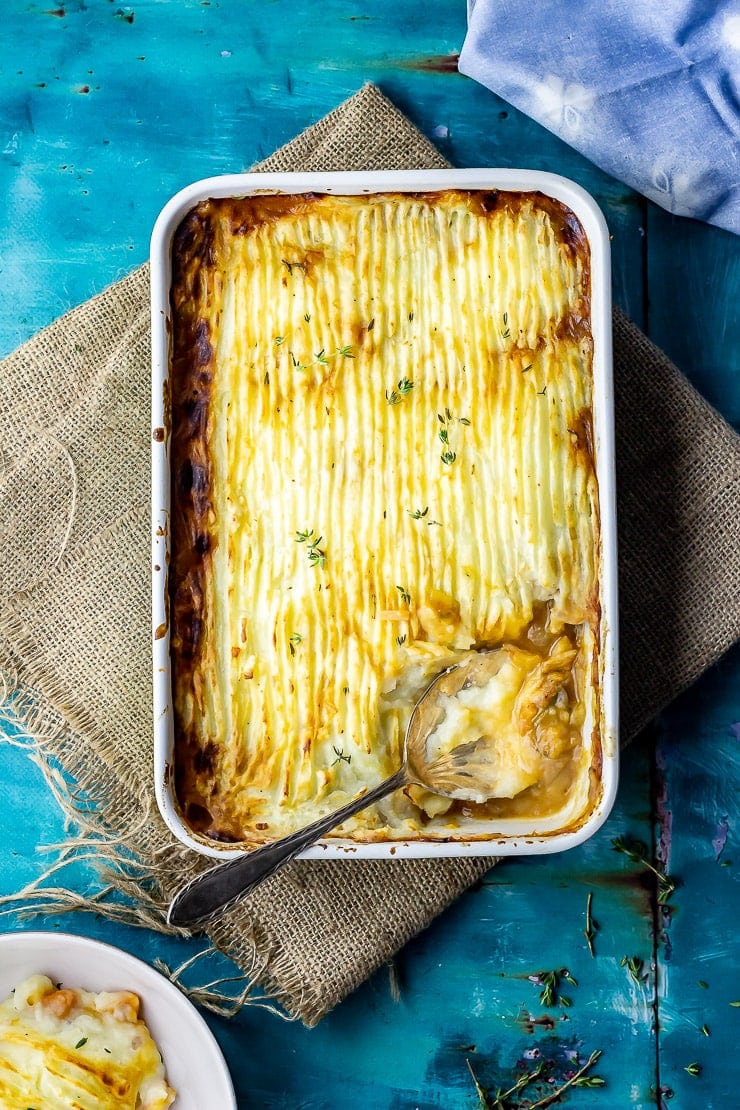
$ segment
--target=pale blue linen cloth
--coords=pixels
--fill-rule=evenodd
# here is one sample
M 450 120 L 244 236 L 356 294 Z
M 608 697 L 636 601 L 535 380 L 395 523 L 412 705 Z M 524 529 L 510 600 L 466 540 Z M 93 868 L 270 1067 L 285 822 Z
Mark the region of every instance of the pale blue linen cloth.
M 467 33 L 458 67 L 572 145 L 598 166 L 674 214 L 698 218 L 740 234 L 740 0 L 471 0 Z

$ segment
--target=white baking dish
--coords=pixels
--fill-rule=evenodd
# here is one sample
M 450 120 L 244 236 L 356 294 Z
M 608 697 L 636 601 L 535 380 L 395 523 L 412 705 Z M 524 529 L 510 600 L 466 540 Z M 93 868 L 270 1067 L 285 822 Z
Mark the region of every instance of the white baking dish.
M 618 778 L 617 585 L 609 239 L 605 220 L 593 199 L 579 185 L 557 175 L 528 170 L 467 169 L 463 170 L 397 171 L 365 173 L 243 174 L 204 179 L 184 189 L 169 201 L 156 221 L 151 242 L 152 345 L 153 370 L 152 411 L 152 541 L 154 703 L 154 762 L 156 797 L 165 821 L 177 838 L 200 853 L 222 860 L 239 855 L 244 849 L 203 839 L 186 828 L 175 801 L 173 763 L 174 742 L 170 682 L 168 607 L 169 469 L 169 395 L 171 247 L 174 233 L 184 216 L 203 199 L 266 194 L 326 193 L 352 195 L 374 192 L 428 192 L 448 189 L 518 191 L 538 191 L 567 205 L 578 216 L 589 241 L 591 256 L 591 328 L 594 342 L 593 395 L 594 450 L 600 502 L 600 627 L 602 791 L 589 817 L 576 829 L 553 833 L 552 818 L 541 821 L 535 832 L 531 824 L 520 820 L 498 821 L 491 836 L 482 840 L 479 821 L 468 840 L 365 843 L 329 838 L 304 853 L 314 858 L 420 857 L 545 854 L 575 846 L 591 836 L 606 819 L 614 801 Z

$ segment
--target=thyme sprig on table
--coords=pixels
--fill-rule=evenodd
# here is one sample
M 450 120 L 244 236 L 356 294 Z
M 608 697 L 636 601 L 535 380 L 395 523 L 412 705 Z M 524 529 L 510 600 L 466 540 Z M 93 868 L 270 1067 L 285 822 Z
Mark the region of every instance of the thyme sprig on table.
M 595 958 L 594 938 L 599 927 L 597 922 L 593 919 L 592 912 L 592 905 L 593 893 L 589 891 L 587 896 L 586 911 L 586 920 L 584 933 L 591 956 Z
M 612 849 L 625 855 L 633 862 L 638 863 L 650 870 L 657 878 L 657 900 L 659 905 L 667 905 L 679 882 L 657 868 L 647 858 L 647 847 L 643 841 L 621 836 L 611 840 Z
M 620 961 L 620 966 L 626 968 L 630 976 L 637 985 L 641 986 L 648 980 L 648 973 L 645 969 L 644 961 L 641 957 L 631 956 L 633 957 L 624 956 Z
M 531 982 L 542 988 L 540 995 L 540 1004 L 546 1008 L 560 1003 L 565 1008 L 572 1006 L 572 998 L 561 993 L 561 988 L 563 981 L 577 987 L 577 980 L 572 976 L 566 967 L 551 971 L 541 971 L 528 977 Z
M 469 1059 L 466 1062 L 475 1086 L 482 1110 L 540 1110 L 560 1100 L 565 1092 L 572 1087 L 582 1087 L 597 1088 L 605 1086 L 605 1081 L 601 1076 L 587 1074 L 603 1054 L 601 1050 L 595 1050 L 589 1057 L 573 1074 L 536 1101 L 509 1103 L 510 1096 L 517 1095 L 542 1076 L 545 1070 L 545 1063 L 540 1063 L 530 1072 L 524 1073 L 509 1090 L 497 1089 L 495 1095 L 482 1086 L 475 1073 Z

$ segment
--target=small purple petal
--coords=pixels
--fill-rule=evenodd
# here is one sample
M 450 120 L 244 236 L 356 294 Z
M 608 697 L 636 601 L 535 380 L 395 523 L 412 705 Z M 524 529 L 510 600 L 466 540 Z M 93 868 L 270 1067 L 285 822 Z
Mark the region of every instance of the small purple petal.
M 730 725 L 730 728 L 736 739 L 740 741 L 740 722 L 735 722 Z
M 435 126 L 432 133 L 435 138 L 445 139 L 449 137 L 449 128 L 445 125 L 439 125 Z
M 729 825 L 727 815 L 723 815 L 717 825 L 715 837 L 711 841 L 715 854 L 715 860 L 719 860 L 726 843 L 729 830 Z

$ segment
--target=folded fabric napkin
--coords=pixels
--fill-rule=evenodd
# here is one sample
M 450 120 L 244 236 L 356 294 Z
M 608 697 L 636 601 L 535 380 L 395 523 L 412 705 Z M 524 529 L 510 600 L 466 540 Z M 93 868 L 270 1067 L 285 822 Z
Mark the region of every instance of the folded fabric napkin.
M 0 440 L 7 463 L 0 488 L 7 528 L 0 574 L 0 660 L 6 664 L 11 705 L 32 735 L 60 802 L 98 852 L 107 882 L 135 901 L 129 918 L 165 931 L 165 905 L 182 881 L 209 864 L 175 842 L 159 817 L 153 792 L 150 631 L 149 393 L 150 357 L 148 268 L 142 268 L 60 319 L 5 360 L 0 368 Z M 677 692 L 687 686 L 740 635 L 740 440 L 655 347 L 618 313 L 615 332 L 623 663 L 623 737 L 629 737 Z M 208 929 L 213 942 L 294 1016 L 312 1026 L 488 869 L 490 860 L 299 861 L 274 877 Z M 442 167 L 442 155 L 370 84 L 263 164 L 261 169 L 306 170 Z
M 659 3 L 546 0 L 528 6 L 515 0 L 469 0 L 469 28 L 458 67 L 566 141 L 599 166 L 674 214 L 696 217 L 740 234 L 740 193 L 738 177 L 738 139 L 740 135 L 737 82 L 740 71 L 740 10 L 734 0 L 664 0 Z

